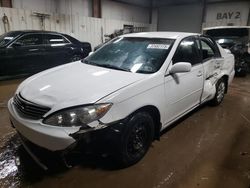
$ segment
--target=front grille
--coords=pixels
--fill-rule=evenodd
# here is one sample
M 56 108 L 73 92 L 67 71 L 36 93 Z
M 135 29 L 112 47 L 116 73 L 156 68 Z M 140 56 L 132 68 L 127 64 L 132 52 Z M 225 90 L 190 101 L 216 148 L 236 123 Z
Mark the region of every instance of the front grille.
M 14 97 L 14 105 L 17 110 L 21 116 L 28 118 L 35 119 L 40 119 L 44 116 L 43 115 L 47 113 L 50 109 L 51 108 L 43 106 L 30 102 L 23 98 L 20 94 L 16 94 Z

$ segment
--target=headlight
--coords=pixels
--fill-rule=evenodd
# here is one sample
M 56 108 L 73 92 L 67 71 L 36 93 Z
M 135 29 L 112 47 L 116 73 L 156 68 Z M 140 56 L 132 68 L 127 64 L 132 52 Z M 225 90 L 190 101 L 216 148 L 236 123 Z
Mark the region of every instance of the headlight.
M 74 108 L 67 109 L 59 111 L 44 119 L 43 123 L 50 125 L 57 126 L 65 127 L 78 126 L 83 126 L 94 121 L 99 119 L 105 115 L 112 105 L 111 103 L 106 103 L 104 104 L 96 104 L 87 106 L 83 106 Z

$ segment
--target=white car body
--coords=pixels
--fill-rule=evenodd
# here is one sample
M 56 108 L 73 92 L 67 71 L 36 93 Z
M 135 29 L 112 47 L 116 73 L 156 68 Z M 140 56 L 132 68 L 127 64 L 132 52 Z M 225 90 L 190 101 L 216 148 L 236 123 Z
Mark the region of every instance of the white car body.
M 187 33 L 163 32 L 150 32 L 148 33 L 141 33 L 124 35 L 123 37 L 165 38 L 175 39 L 175 41 L 170 52 L 162 66 L 157 72 L 150 74 L 132 73 L 84 64 L 81 61 L 53 68 L 35 75 L 25 80 L 17 89 L 16 94 L 20 93 L 23 98 L 33 103 L 48 107 L 51 109 L 43 116 L 46 117 L 59 110 L 84 104 L 112 103 L 113 104 L 109 111 L 100 119 L 89 124 L 91 131 L 99 129 L 105 129 L 110 123 L 118 121 L 127 117 L 134 112 L 146 106 L 154 107 L 159 112 L 161 125 L 160 131 L 201 104 L 212 99 L 216 95 L 216 82 L 225 76 L 228 86 L 234 77 L 234 58 L 232 54 L 227 53 L 218 45 L 221 57 L 211 59 L 192 67 L 190 72 L 171 74 L 169 72 L 172 66 L 172 58 L 180 42 L 185 38 L 191 36 L 199 37 L 199 34 Z M 77 141 L 70 135 L 80 131 L 80 127 L 60 127 L 48 125 L 43 123 L 43 119 L 34 120 L 20 116 L 18 110 L 16 109 L 12 97 L 8 104 L 11 120 L 18 132 L 23 136 L 35 144 L 52 151 L 64 150 Z M 82 131 L 83 134 L 88 131 Z

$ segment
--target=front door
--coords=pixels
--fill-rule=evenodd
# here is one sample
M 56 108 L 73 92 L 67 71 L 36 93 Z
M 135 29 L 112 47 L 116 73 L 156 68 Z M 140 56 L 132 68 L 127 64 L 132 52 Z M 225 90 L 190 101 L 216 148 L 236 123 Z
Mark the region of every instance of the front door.
M 169 67 L 169 70 L 173 64 L 180 62 L 187 62 L 191 63 L 192 67 L 190 72 L 183 73 L 169 74 L 165 77 L 165 85 L 166 107 L 166 114 L 167 120 L 166 118 L 165 126 L 173 121 L 186 112 L 187 112 L 196 106 L 199 105 L 203 87 L 203 66 L 201 62 L 201 57 L 199 49 L 198 51 L 198 46 L 199 40 L 195 37 L 189 37 L 182 40 L 179 45 L 174 56 L 173 55 L 172 63 Z
M 35 73 L 41 70 L 42 70 L 42 65 L 44 62 L 43 55 L 44 57 L 44 52 L 43 39 L 42 34 L 26 34 L 18 39 L 12 44 L 7 48 L 7 55 L 10 59 L 10 60 L 6 68 L 7 71 L 8 69 L 8 74 L 11 75 L 18 75 L 23 74 L 23 75 Z

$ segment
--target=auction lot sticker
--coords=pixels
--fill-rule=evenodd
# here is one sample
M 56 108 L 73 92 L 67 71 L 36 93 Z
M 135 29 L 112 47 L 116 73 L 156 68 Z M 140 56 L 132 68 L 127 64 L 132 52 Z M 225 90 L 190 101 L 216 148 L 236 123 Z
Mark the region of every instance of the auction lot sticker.
M 168 49 L 170 45 L 166 44 L 150 44 L 146 47 L 149 49 Z

